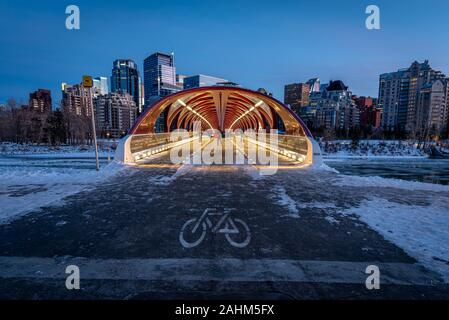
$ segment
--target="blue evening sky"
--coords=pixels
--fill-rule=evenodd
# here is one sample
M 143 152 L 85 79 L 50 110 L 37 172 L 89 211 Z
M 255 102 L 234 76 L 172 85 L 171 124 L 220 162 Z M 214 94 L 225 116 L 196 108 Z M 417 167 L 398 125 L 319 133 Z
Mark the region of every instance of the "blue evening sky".
M 260 0 L 256 1 L 244 0 L 201 1 L 197 0 L 143 1 L 89 0 L 57 1 L 1 0 L 0 5 L 0 103 L 11 97 L 26 103 L 29 92 L 42 88 L 51 88 L 55 106 L 60 101 L 60 82 L 77 83 L 83 74 L 110 77 L 113 59 L 130 58 L 136 61 L 142 74 L 143 58 L 156 51 L 168 52 L 175 51 L 177 72 L 182 74 L 191 75 L 200 73 L 223 77 L 253 89 L 264 87 L 273 92 L 277 98 L 283 99 L 283 86 L 288 83 L 305 81 L 313 77 L 320 77 L 323 83 L 333 79 L 342 79 L 355 94 L 377 96 L 379 74 L 408 66 L 415 60 L 429 59 L 434 68 L 449 74 L 449 0 L 372 0 L 316 1 Z M 381 31 L 370 31 L 365 28 L 365 7 L 370 4 L 377 4 L 381 10 Z M 65 28 L 65 7 L 71 4 L 79 5 L 81 12 L 81 30 L 71 32 Z

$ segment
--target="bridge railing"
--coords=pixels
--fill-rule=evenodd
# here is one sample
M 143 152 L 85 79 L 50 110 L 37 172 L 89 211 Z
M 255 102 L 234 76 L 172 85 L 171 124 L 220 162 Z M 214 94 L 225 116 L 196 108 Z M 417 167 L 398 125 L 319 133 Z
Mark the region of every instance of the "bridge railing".
M 289 135 L 277 134 L 267 134 L 259 134 L 251 135 L 247 136 L 248 141 L 270 150 L 271 151 L 290 158 L 295 161 L 308 164 L 312 163 L 313 153 L 313 147 L 310 140 L 304 136 Z
M 130 152 L 134 161 L 137 162 L 146 158 L 174 147 L 188 142 L 195 138 L 195 134 L 192 132 L 185 134 L 180 138 L 173 142 L 173 137 L 172 133 L 152 133 L 148 134 L 136 135 L 131 136 L 130 145 Z
M 199 138 L 197 132 L 188 132 L 173 141 L 172 133 L 154 133 L 138 135 L 130 135 L 122 139 L 116 151 L 116 160 L 128 164 L 140 163 L 151 156 L 189 142 Z M 259 133 L 247 136 L 245 132 L 245 138 L 249 141 L 279 154 L 290 158 L 296 162 L 302 164 L 322 164 L 322 159 L 319 146 L 313 138 L 303 136 L 276 134 L 263 134 L 263 138 Z

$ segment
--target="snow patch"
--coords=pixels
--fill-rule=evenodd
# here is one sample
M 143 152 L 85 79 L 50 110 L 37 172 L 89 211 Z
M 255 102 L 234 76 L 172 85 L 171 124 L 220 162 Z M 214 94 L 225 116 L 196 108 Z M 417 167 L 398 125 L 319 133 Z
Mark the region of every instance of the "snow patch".
M 338 220 L 331 216 L 326 216 L 324 219 L 331 224 L 335 225 L 339 225 L 341 223 Z
M 440 273 L 445 281 L 449 284 L 449 210 L 446 199 L 439 199 L 440 201 L 432 202 L 431 206 L 406 205 L 388 201 L 384 199 L 374 198 L 370 200 L 366 200 L 358 207 L 345 210 L 342 214 L 347 215 L 355 214 L 364 222 L 379 233 L 386 239 L 396 244 L 422 264 L 430 269 Z
M 272 191 L 276 200 L 276 203 L 282 206 L 287 208 L 289 212 L 290 213 L 284 216 L 286 216 L 294 218 L 299 218 L 299 211 L 295 201 L 289 196 L 288 195 L 284 187 L 277 185 L 272 189 Z

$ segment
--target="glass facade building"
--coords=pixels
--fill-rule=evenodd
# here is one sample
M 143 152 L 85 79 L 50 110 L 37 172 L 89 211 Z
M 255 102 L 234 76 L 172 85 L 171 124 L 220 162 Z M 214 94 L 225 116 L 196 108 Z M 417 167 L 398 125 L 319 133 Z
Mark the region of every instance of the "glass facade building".
M 182 89 L 176 85 L 176 69 L 174 63 L 174 55 L 157 52 L 144 59 L 144 79 L 145 105 L 148 106 L 153 102 L 161 98 L 169 95 Z
M 174 54 L 166 54 L 157 52 L 144 59 L 144 81 L 145 103 L 145 108 L 162 98 L 174 93 L 182 90 L 182 87 L 177 86 L 176 77 L 176 69 L 174 63 Z M 166 116 L 163 112 L 156 123 L 156 130 L 159 132 L 166 131 L 166 126 L 165 122 Z
M 121 59 L 114 61 L 113 65 L 111 81 L 111 92 L 125 92 L 131 95 L 137 106 L 140 110 L 141 104 L 141 98 L 140 100 L 141 91 L 140 89 L 141 81 L 137 67 L 136 63 L 132 60 L 126 59 Z
M 212 86 L 216 85 L 220 83 L 224 83 L 228 82 L 228 80 L 211 76 L 205 75 L 200 75 L 202 74 L 198 75 L 187 77 L 184 78 L 184 89 L 194 88 L 199 87 Z

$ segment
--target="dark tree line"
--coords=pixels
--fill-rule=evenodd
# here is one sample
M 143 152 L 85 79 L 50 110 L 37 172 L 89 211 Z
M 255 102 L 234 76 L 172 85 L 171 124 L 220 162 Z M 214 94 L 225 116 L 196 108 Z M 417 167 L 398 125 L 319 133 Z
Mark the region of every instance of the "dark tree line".
M 69 144 L 90 144 L 92 139 L 91 131 L 91 122 L 90 118 L 77 115 L 64 108 L 58 108 L 58 109 L 43 113 L 21 106 L 13 99 L 9 99 L 5 107 L 0 110 L 0 141 L 5 142 L 13 142 L 21 144 L 48 144 L 52 145 Z

